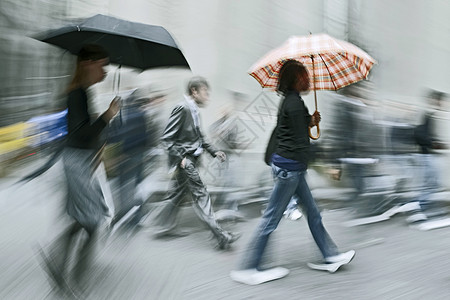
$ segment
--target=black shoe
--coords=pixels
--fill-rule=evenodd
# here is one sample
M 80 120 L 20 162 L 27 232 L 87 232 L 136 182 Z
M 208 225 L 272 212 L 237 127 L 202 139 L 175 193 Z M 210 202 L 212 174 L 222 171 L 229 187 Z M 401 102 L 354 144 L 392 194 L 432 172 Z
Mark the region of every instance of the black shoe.
M 81 299 L 79 291 L 75 291 L 68 283 L 64 277 L 61 271 L 56 264 L 44 251 L 41 246 L 37 245 L 36 248 L 42 260 L 44 270 L 45 270 L 48 276 L 57 287 L 59 291 L 71 299 Z
M 219 239 L 217 247 L 221 250 L 225 250 L 229 248 L 231 244 L 238 240 L 242 235 L 243 234 L 239 233 L 227 232 Z

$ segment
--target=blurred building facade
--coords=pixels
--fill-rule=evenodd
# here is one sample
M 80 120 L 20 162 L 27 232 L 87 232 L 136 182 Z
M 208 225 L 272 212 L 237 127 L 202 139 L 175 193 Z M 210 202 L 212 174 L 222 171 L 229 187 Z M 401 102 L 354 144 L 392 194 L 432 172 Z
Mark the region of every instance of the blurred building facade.
M 246 0 L 206 0 L 186 1 L 164 0 L 134 0 L 125 2 L 118 0 L 63 0 L 59 1 L 39 0 L 26 0 L 22 1 L 4 0 L 0 2 L 0 40 L 0 62 L 2 69 L 0 84 L 0 126 L 4 126 L 46 113 L 64 109 L 63 92 L 70 77 L 73 57 L 56 48 L 30 38 L 36 33 L 63 25 L 72 19 L 88 17 L 98 13 L 107 14 L 134 21 L 164 26 L 174 37 L 187 58 L 194 74 L 202 75 L 210 79 L 213 100 L 203 115 L 205 128 L 218 119 L 219 108 L 225 103 L 232 102 L 244 127 L 243 135 L 250 141 L 243 152 L 262 153 L 275 122 L 278 97 L 274 92 L 263 92 L 257 82 L 247 74 L 247 69 L 263 55 L 273 48 L 278 46 L 292 35 L 326 32 L 337 38 L 347 40 L 361 47 L 378 61 L 369 77 L 376 89 L 376 101 L 412 108 L 415 113 L 421 109 L 423 88 L 428 87 L 449 92 L 447 83 L 450 76 L 450 62 L 447 58 L 450 51 L 450 24 L 447 20 L 450 12 L 450 3 L 444 0 L 380 1 L 346 0 Z M 122 72 L 124 88 L 142 84 L 146 81 L 153 81 L 169 89 L 167 110 L 181 97 L 190 72 L 168 69 L 141 73 Z M 450 134 L 447 130 L 449 123 L 449 104 L 442 114 L 440 126 L 443 140 L 450 141 Z M 323 103 L 328 97 L 329 92 L 318 92 L 319 105 L 326 128 L 328 106 Z M 95 88 L 98 93 L 111 92 L 113 81 L 110 74 L 106 81 Z M 304 98 L 313 111 L 313 98 L 312 93 Z M 404 121 L 415 122 L 413 114 L 407 114 Z M 446 163 L 450 159 L 446 153 Z

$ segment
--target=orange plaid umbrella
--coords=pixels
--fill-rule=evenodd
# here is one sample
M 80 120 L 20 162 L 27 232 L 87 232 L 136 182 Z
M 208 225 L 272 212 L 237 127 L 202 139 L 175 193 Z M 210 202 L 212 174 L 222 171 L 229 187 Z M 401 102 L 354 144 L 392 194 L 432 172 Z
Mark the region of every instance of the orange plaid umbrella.
M 326 34 L 311 35 L 305 36 L 292 36 L 281 46 L 269 52 L 251 67 L 248 72 L 252 76 L 258 81 L 263 88 L 277 88 L 279 70 L 286 60 L 293 59 L 300 61 L 309 71 L 311 82 L 311 89 L 314 90 L 315 104 L 315 108 L 317 111 L 317 103 L 316 90 L 336 90 L 366 78 L 375 61 L 375 60 L 362 50 L 353 44 L 333 38 Z M 320 134 L 320 130 L 317 126 L 317 136 L 310 138 L 317 139 Z

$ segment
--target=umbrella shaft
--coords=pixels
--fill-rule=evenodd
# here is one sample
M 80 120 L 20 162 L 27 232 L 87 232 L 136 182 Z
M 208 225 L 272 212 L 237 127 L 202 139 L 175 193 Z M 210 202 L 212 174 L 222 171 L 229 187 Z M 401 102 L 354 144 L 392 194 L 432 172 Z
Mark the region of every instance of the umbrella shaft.
M 122 64 L 121 66 L 120 64 L 114 75 L 113 84 L 113 93 L 115 93 L 116 97 L 119 93 L 120 89 L 120 72 Z M 116 79 L 116 75 L 117 77 L 117 82 Z
M 311 56 L 312 61 L 313 77 L 313 87 L 314 93 L 315 107 L 316 112 L 317 110 L 317 97 L 316 92 L 315 75 L 315 71 L 314 58 L 312 54 Z

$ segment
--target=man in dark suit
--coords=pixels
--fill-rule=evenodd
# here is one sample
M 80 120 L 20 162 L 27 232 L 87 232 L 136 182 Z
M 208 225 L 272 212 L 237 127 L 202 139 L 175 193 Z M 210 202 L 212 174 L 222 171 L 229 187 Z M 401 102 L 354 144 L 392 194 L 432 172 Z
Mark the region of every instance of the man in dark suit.
M 188 94 L 183 101 L 176 106 L 171 113 L 168 123 L 163 134 L 162 141 L 169 154 L 169 166 L 172 177 L 166 199 L 159 214 L 155 219 L 160 228 L 155 236 L 177 235 L 175 230 L 177 213 L 187 191 L 192 197 L 194 210 L 197 215 L 208 227 L 217 239 L 219 249 L 226 249 L 232 243 L 238 239 L 240 235 L 223 230 L 216 221 L 209 193 L 199 175 L 197 164 L 199 157 L 205 150 L 222 161 L 226 160 L 225 153 L 217 150 L 205 140 L 200 128 L 198 107 L 204 107 L 209 100 L 209 85 L 203 77 L 193 77 L 188 84 L 187 90 Z

